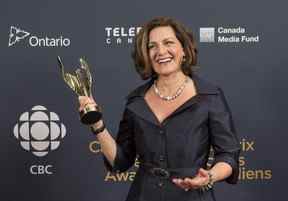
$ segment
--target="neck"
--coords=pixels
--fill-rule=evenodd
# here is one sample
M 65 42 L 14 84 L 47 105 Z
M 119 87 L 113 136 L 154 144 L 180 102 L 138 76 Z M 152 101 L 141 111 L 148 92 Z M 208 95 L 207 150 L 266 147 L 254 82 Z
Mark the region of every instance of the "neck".
M 184 82 L 186 78 L 186 75 L 181 71 L 179 71 L 179 72 L 168 75 L 159 75 L 157 81 L 157 86 L 159 90 L 160 90 L 163 95 L 170 95 L 174 93 Z

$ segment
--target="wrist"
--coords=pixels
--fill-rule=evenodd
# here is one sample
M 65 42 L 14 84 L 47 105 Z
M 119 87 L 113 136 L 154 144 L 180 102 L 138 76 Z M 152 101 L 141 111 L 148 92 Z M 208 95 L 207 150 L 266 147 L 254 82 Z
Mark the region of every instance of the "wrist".
M 99 121 L 89 126 L 93 129 L 99 129 L 104 123 L 102 119 L 99 120 Z
M 214 181 L 214 176 L 212 172 L 210 171 L 208 171 L 208 181 L 204 186 L 203 185 L 201 189 L 204 191 L 205 191 L 209 190 L 213 188 L 214 183 L 215 179 Z
M 101 120 L 96 123 L 90 126 L 90 128 L 91 132 L 95 135 L 99 135 L 98 134 L 103 132 L 106 128 L 105 123 L 104 124 L 103 120 Z
M 214 175 L 215 176 L 211 171 L 208 171 L 209 181 L 208 179 L 208 184 L 209 184 L 213 185 L 215 181 Z
M 209 172 L 208 170 L 209 182 L 214 184 L 216 180 L 215 179 L 215 173 L 214 172 L 210 170 Z

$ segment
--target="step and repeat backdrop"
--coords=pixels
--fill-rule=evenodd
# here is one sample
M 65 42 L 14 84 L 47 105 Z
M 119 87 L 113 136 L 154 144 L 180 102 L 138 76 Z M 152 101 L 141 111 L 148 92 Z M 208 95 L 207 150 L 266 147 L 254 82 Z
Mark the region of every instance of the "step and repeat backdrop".
M 1 96 L 0 119 L 1 123 L 0 148 L 0 201 L 124 201 L 129 187 L 135 176 L 139 164 L 136 160 L 134 167 L 124 173 L 115 174 L 107 171 L 104 166 L 99 144 L 86 126 L 82 125 L 79 120 L 77 95 L 64 83 L 56 56 L 60 56 L 67 72 L 74 72 L 79 66 L 79 58 L 83 57 L 89 64 L 93 78 L 93 93 L 96 100 L 103 108 L 106 125 L 115 137 L 127 94 L 138 85 L 143 83 L 133 67 L 131 52 L 136 34 L 145 22 L 156 16 L 170 16 L 182 22 L 194 32 L 199 51 L 199 74 L 222 87 L 231 107 L 239 137 L 242 150 L 240 159 L 240 170 L 238 185 L 230 185 L 224 182 L 215 185 L 215 193 L 219 201 L 287 201 L 286 189 L 288 164 L 286 152 L 288 138 L 287 127 L 288 80 L 287 5 L 286 1 L 252 1 L 246 0 L 230 1 L 226 0 L 212 1 L 163 1 L 146 0 L 122 1 L 52 1 L 28 1 L 2 0 L 0 4 L 1 25 L 0 30 L 1 71 L 0 76 Z

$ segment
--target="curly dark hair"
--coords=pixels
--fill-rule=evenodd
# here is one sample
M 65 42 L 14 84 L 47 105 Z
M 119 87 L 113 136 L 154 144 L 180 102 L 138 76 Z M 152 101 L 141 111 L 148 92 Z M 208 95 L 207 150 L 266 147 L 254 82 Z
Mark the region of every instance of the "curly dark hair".
M 135 66 L 136 70 L 139 74 L 143 80 L 145 80 L 157 76 L 152 67 L 148 52 L 149 34 L 151 30 L 157 27 L 166 26 L 170 26 L 174 31 L 177 38 L 180 42 L 183 48 L 185 55 L 185 60 L 181 66 L 183 73 L 187 75 L 191 75 L 194 71 L 194 67 L 197 63 L 197 50 L 195 41 L 192 32 L 179 22 L 169 17 L 156 17 L 146 23 L 138 33 L 136 37 L 134 45 L 134 49 L 132 52 L 132 56 Z

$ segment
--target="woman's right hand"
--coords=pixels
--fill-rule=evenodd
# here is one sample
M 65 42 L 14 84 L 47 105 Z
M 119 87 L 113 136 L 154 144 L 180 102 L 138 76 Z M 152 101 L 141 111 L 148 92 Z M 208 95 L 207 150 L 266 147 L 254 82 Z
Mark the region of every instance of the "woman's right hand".
M 87 105 L 94 107 L 92 106 L 97 106 L 97 104 L 92 96 L 91 97 L 85 96 L 79 96 L 78 101 L 79 99 L 79 109 L 78 109 L 80 113 Z M 91 126 L 95 128 L 96 129 L 102 126 L 103 122 L 101 119 L 100 121 L 99 121 L 94 124 L 90 125 Z
M 100 143 L 101 147 L 101 151 L 105 156 L 108 160 L 111 165 L 113 166 L 117 151 L 117 146 L 115 141 L 107 129 L 104 129 L 104 131 L 98 134 L 96 134 L 98 142 Z M 81 112 L 84 108 L 85 107 L 89 105 L 90 106 L 97 106 L 97 104 L 93 97 L 83 96 L 79 96 L 78 101 L 79 99 L 79 112 Z M 93 130 L 97 130 L 103 127 L 104 126 L 105 128 L 104 122 L 102 119 L 101 120 L 91 125 L 89 125 Z
M 97 106 L 97 104 L 92 96 L 91 97 L 85 96 L 80 96 L 78 97 L 79 103 L 79 112 L 81 112 L 84 108 L 85 107 L 88 105 L 91 106 Z

